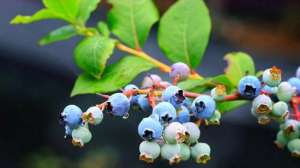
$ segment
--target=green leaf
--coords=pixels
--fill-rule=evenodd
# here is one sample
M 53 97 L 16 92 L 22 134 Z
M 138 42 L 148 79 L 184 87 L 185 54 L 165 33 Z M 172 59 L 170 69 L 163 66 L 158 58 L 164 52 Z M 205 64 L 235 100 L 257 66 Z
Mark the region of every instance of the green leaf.
M 107 60 L 111 55 L 113 51 L 115 45 L 115 41 L 111 39 L 105 37 L 99 36 L 94 36 L 86 38 L 79 43 L 75 49 L 75 60 L 78 66 L 83 70 L 88 73 L 97 78 L 101 78 L 100 77 L 105 67 Z
M 159 46 L 167 57 L 167 58 L 173 62 L 183 62 L 187 64 L 192 68 L 196 68 L 200 63 L 208 43 L 211 29 L 211 22 L 208 10 L 203 0 L 179 0 L 164 14 L 161 20 L 159 25 L 158 36 L 158 40 Z
M 103 36 L 108 37 L 109 37 L 110 33 L 110 31 L 106 23 L 101 21 L 97 23 L 97 27 L 99 31 Z
M 14 18 L 12 19 L 10 23 L 13 24 L 27 24 L 38 21 L 49 19 L 63 19 L 63 16 L 60 15 L 48 9 L 41 9 L 33 15 L 32 16 L 28 16 L 18 15 Z
M 225 68 L 225 73 L 226 75 L 234 86 L 237 86 L 240 79 L 244 76 L 248 74 L 251 75 L 255 75 L 255 66 L 253 61 L 251 57 L 247 54 L 243 52 L 234 52 L 226 54 L 225 59 L 226 61 L 227 59 L 228 65 L 226 69 Z
M 70 22 L 75 22 L 77 15 L 77 14 L 79 10 L 80 0 L 43 0 L 43 5 L 44 3 L 45 7 L 56 13 L 63 15 L 65 19 L 66 20 Z
M 231 111 L 247 103 L 249 101 L 243 100 L 238 100 L 236 101 L 232 101 L 222 102 L 218 102 L 217 104 L 217 108 L 221 113 L 225 113 L 226 112 Z
M 123 42 L 131 47 L 135 48 L 139 48 L 143 45 L 146 40 L 150 30 L 153 24 L 158 21 L 159 17 L 158 11 L 155 6 L 152 0 L 109 0 L 113 7 L 108 14 L 108 20 L 109 26 L 113 33 L 120 38 Z
M 77 18 L 80 22 L 85 23 L 88 19 L 93 11 L 96 10 L 96 9 L 98 5 L 101 1 L 102 0 L 80 0 L 79 9 Z
M 133 80 L 136 76 L 142 72 L 147 71 L 154 67 L 154 65 L 148 62 L 141 58 L 132 56 L 126 56 L 117 62 L 107 67 L 104 72 L 101 79 L 96 79 L 87 74 L 80 75 L 77 80 L 71 94 L 71 96 L 80 95 L 78 94 L 99 93 L 103 93 L 112 92 L 117 90 L 121 88 Z
M 68 26 L 64 26 L 52 31 L 47 35 L 40 40 L 39 43 L 41 45 L 45 45 L 53 43 L 59 41 L 66 40 L 76 35 L 76 29 L 71 25 L 66 25 Z

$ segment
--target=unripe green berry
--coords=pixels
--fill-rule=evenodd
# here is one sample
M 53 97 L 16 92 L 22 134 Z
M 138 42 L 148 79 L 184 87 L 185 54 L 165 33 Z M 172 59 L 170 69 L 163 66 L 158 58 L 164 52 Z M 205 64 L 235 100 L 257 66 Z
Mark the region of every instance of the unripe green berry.
M 180 144 L 164 144 L 161 148 L 161 155 L 163 159 L 169 160 L 169 163 L 170 165 L 177 164 L 181 161 L 181 158 L 180 153 L 181 149 Z
M 294 139 L 289 142 L 287 146 L 293 157 L 295 157 L 300 158 L 300 139 L 298 138 L 299 139 Z
M 289 138 L 284 134 L 282 130 L 281 130 L 277 133 L 276 138 L 276 140 L 274 142 L 277 147 L 281 149 L 282 149 L 286 146 L 289 141 Z
M 291 99 L 291 98 L 295 93 L 295 89 L 287 82 L 282 82 L 278 87 L 277 95 L 278 99 L 285 102 L 289 102 Z
M 200 131 L 199 126 L 192 122 L 186 122 L 188 123 L 184 123 L 183 125 L 186 129 L 187 139 L 184 141 L 188 144 L 193 144 L 197 142 L 200 136 Z
M 92 136 L 92 135 L 87 126 L 79 126 L 79 127 L 73 130 L 72 133 L 72 138 L 73 138 L 72 142 L 74 146 L 77 146 L 82 147 L 91 140 Z
M 180 154 L 181 160 L 185 161 L 190 159 L 191 152 L 190 151 L 190 147 L 187 145 L 182 143 L 181 145 L 180 143 Z
M 205 120 L 205 124 L 208 125 L 220 125 L 221 113 L 217 110 L 216 109 L 212 117 L 207 120 Z
M 160 147 L 156 142 L 144 141 L 139 145 L 140 156 L 139 154 L 139 159 L 148 163 L 153 163 L 156 158 L 160 155 Z
M 197 143 L 197 144 L 191 147 L 191 152 L 192 156 L 196 161 L 198 163 L 206 164 L 211 158 L 210 156 L 211 150 L 209 145 L 205 143 Z
M 171 123 L 165 128 L 164 133 L 164 138 L 166 142 L 172 144 L 177 143 L 181 143 L 185 141 L 186 137 L 186 129 L 181 123 L 177 122 L 172 122 L 174 123 Z
M 288 112 L 288 107 L 287 103 L 283 102 L 284 101 L 280 101 L 274 104 L 273 105 L 272 112 L 271 114 L 275 117 L 281 119 L 279 120 L 284 120 L 288 117 L 289 111 Z

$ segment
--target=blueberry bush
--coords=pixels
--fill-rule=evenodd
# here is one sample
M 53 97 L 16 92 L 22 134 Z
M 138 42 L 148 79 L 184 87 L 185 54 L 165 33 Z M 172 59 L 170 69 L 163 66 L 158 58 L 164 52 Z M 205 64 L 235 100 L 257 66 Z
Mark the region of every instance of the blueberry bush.
M 11 24 L 27 24 L 44 20 L 56 19 L 65 21 L 66 25 L 54 30 L 40 40 L 39 45 L 45 45 L 79 36 L 83 37 L 74 49 L 74 58 L 77 65 L 82 71 L 75 83 L 71 96 L 86 94 L 96 94 L 102 96 L 106 101 L 90 107 L 84 113 L 77 105 L 69 105 L 65 107 L 59 117 L 65 129 L 65 138 L 69 139 L 74 146 L 83 147 L 93 138 L 88 126 L 100 124 L 105 114 L 126 119 L 130 116 L 130 108 L 137 108 L 148 116 L 140 121 L 137 131 L 142 140 L 139 149 L 140 153 L 139 159 L 146 162 L 151 163 L 160 156 L 171 164 L 175 164 L 193 158 L 197 163 L 204 164 L 211 159 L 211 148 L 207 143 L 199 141 L 200 135 L 200 125 L 220 125 L 221 116 L 230 111 L 248 102 L 252 102 L 251 114 L 257 118 L 258 124 L 265 125 L 275 121 L 279 125 L 279 131 L 274 142 L 279 148 L 287 147 L 293 156 L 300 157 L 300 67 L 297 71 L 295 76 L 286 81 L 282 81 L 282 72 L 278 67 L 274 66 L 262 71 L 257 71 L 251 57 L 243 52 L 233 52 L 225 55 L 225 60 L 229 63 L 224 73 L 217 76 L 207 77 L 202 76 L 194 70 L 200 64 L 209 40 L 211 29 L 211 21 L 208 9 L 202 0 L 179 0 L 175 3 L 161 16 L 152 0 L 107 0 L 113 6 L 108 13 L 107 21 L 99 21 L 95 27 L 87 27 L 86 23 L 92 13 L 99 4 L 101 0 L 43 0 L 44 8 L 29 16 L 19 15 L 12 19 Z M 158 45 L 167 58 L 175 64 L 169 66 L 147 54 L 143 48 L 152 27 L 158 21 Z M 170 82 L 162 80 L 159 75 L 153 74 L 146 75 L 140 87 L 130 83 L 138 74 L 156 68 L 170 75 Z M 120 60 L 107 66 L 107 60 L 114 55 L 116 49 L 125 54 Z

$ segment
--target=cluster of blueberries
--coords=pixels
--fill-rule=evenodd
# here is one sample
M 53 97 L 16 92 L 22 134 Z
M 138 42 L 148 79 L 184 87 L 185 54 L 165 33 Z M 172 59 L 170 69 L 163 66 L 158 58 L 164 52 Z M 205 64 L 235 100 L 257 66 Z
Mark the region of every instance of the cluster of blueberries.
M 192 158 L 198 163 L 206 163 L 210 158 L 211 149 L 207 143 L 199 142 L 200 132 L 199 124 L 204 123 L 208 125 L 220 125 L 221 114 L 216 108 L 216 101 L 226 101 L 226 88 L 222 85 L 217 85 L 212 89 L 210 94 L 201 94 L 186 92 L 176 86 L 177 81 L 187 79 L 190 73 L 189 67 L 183 63 L 174 63 L 171 68 L 170 76 L 174 82 L 172 84 L 161 79 L 158 75 L 152 74 L 145 77 L 140 89 L 131 83 L 124 88 L 122 93 L 115 93 L 107 97 L 107 101 L 103 103 L 89 108 L 84 112 L 78 107 L 74 105 L 67 105 L 60 115 L 60 119 L 64 123 L 65 129 L 65 137 L 71 137 L 73 145 L 82 147 L 91 140 L 92 135 L 89 129 L 89 125 L 96 125 L 100 124 L 103 118 L 103 113 L 107 113 L 128 119 L 130 108 L 135 106 L 140 108 L 140 110 L 148 114 L 138 125 L 138 134 L 143 140 L 139 147 L 140 154 L 139 159 L 151 164 L 159 155 L 164 159 L 168 160 L 170 164 L 176 164 L 182 161 Z M 273 119 L 282 123 L 281 129 L 277 137 L 276 144 L 283 146 L 287 144 L 293 155 L 298 156 L 300 151 L 300 142 L 299 138 L 300 130 L 299 121 L 292 119 L 292 115 L 289 115 L 287 103 L 291 101 L 292 97 L 300 93 L 300 67 L 298 70 L 297 77 L 291 79 L 287 82 L 281 82 L 281 72 L 278 68 L 274 67 L 264 71 L 262 79 L 262 83 L 256 76 L 247 75 L 240 80 L 237 94 L 240 99 L 244 99 L 253 100 L 252 114 L 257 117 L 260 124 L 267 124 Z

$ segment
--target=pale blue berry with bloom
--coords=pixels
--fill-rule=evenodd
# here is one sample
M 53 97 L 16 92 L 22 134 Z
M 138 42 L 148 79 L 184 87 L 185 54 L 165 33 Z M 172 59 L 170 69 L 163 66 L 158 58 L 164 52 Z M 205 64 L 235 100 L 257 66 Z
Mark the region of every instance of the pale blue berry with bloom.
M 238 90 L 241 96 L 243 96 L 245 98 L 252 99 L 259 95 L 261 88 L 261 83 L 257 77 L 255 76 L 248 75 L 240 79 L 238 86 Z
M 74 146 L 77 146 L 82 147 L 92 139 L 92 135 L 90 131 L 89 130 L 87 125 L 83 125 L 85 126 L 80 126 L 72 131 L 72 142 Z
M 172 144 L 177 143 L 181 143 L 185 141 L 186 139 L 186 129 L 181 123 L 177 122 L 172 122 L 165 128 L 163 136 L 164 136 L 164 140 L 168 143 Z
M 261 114 L 267 114 L 273 111 L 272 110 L 273 103 L 271 99 L 268 95 L 260 94 L 262 95 L 257 96 L 253 101 L 252 106 L 255 110 L 256 113 Z
M 186 98 L 185 98 L 183 94 L 183 89 L 182 91 L 179 87 L 175 86 L 172 85 L 172 86 L 167 87 L 162 93 L 161 99 L 164 101 L 167 101 L 171 103 L 175 108 L 180 108 L 180 107 L 183 103 Z
M 195 117 L 202 119 L 206 119 L 210 118 L 213 114 L 216 108 L 216 104 L 214 99 L 210 96 L 206 95 L 200 95 L 193 101 L 192 106 L 192 112 L 194 113 Z
M 278 90 L 278 87 L 272 87 L 268 85 L 264 85 L 261 90 L 263 93 L 272 94 L 276 94 Z
M 278 68 L 274 66 L 272 68 L 266 69 L 263 73 L 263 74 L 262 78 L 263 82 L 272 87 L 277 86 L 278 86 L 281 81 L 281 70 Z
M 277 118 L 281 119 L 279 120 L 283 120 L 287 119 L 288 115 L 289 115 L 289 111 L 287 103 L 282 101 L 280 101 L 273 104 L 272 112 L 271 114 Z
M 161 157 L 164 159 L 168 160 L 170 165 L 172 165 L 180 163 L 181 159 L 180 152 L 181 152 L 181 148 L 180 144 L 171 144 L 165 143 L 167 144 L 162 145 L 161 150 Z
M 288 82 L 290 85 L 294 87 L 298 95 L 300 95 L 300 78 L 293 77 L 289 79 Z
M 162 135 L 163 129 L 163 128 L 159 121 L 152 117 L 148 117 L 143 119 L 142 120 L 138 126 L 138 132 L 139 136 L 145 140 L 150 141 L 160 139 Z
M 136 85 L 132 84 L 128 84 L 128 85 L 124 87 L 124 91 L 126 92 L 132 90 L 138 90 L 139 89 Z M 138 96 L 140 95 L 134 95 L 132 96 L 131 96 L 129 100 L 130 100 L 130 105 L 137 105 L 138 103 Z
M 179 154 L 182 161 L 186 161 L 190 159 L 191 153 L 190 147 L 186 144 L 182 143 L 180 145 L 180 154 Z
M 199 143 L 195 144 L 195 145 L 191 147 L 191 154 L 194 159 L 195 159 L 196 163 L 206 164 L 211 158 L 210 156 L 211 150 L 210 146 L 208 144 L 204 143 Z
M 295 157 L 300 158 L 300 139 L 298 138 L 296 139 L 294 139 L 289 142 L 287 146 L 288 146 L 289 151 L 290 151 L 292 156 Z
M 160 148 L 159 144 L 155 143 L 157 142 L 151 141 L 152 142 L 148 141 L 144 141 L 140 143 L 139 148 L 140 153 L 139 158 L 139 160 L 145 161 L 147 163 L 153 163 L 155 159 L 159 157 L 160 153 Z
M 296 72 L 296 77 L 299 78 L 300 78 L 300 66 L 299 66 Z
M 192 122 L 186 122 L 188 123 L 183 123 L 183 125 L 186 129 L 186 136 L 185 143 L 189 144 L 188 145 L 196 143 L 200 137 L 200 132 L 201 134 L 199 126 Z
M 112 115 L 117 116 L 124 116 L 128 115 L 129 110 L 130 106 L 130 104 L 129 100 L 124 94 L 120 93 L 115 93 L 111 95 L 107 101 L 107 109 Z
M 70 128 L 74 128 L 78 127 L 81 123 L 82 121 L 81 117 L 82 113 L 82 111 L 78 106 L 74 105 L 69 105 L 65 107 L 63 111 L 60 115 L 61 119 L 63 120 L 65 124 L 69 126 Z
M 176 120 L 177 115 L 176 110 L 173 106 L 173 105 L 168 102 L 161 102 L 157 104 L 153 109 L 152 114 L 157 114 L 155 115 L 159 116 L 159 119 L 161 123 L 169 123 Z
M 190 121 L 191 114 L 190 113 L 189 109 L 187 107 L 183 106 L 181 106 L 181 108 L 177 110 L 177 115 L 178 113 L 177 117 L 177 121 L 181 123 L 185 123 Z
M 142 111 L 149 113 L 153 112 L 152 111 L 152 108 L 150 104 L 149 103 L 147 96 L 148 95 L 138 95 L 137 102 Z
M 173 64 L 171 67 L 171 72 L 169 74 L 170 78 L 174 79 L 174 78 L 178 77 L 179 80 L 182 80 L 187 79 L 190 73 L 190 69 L 185 63 L 180 62 Z
M 283 82 L 279 84 L 277 94 L 276 94 L 277 96 L 280 101 L 289 102 L 294 94 L 295 94 L 295 88 L 291 87 L 293 86 L 287 82 Z
M 84 122 L 88 122 L 88 123 L 93 125 L 97 125 L 101 123 L 103 119 L 103 113 L 101 109 L 96 106 L 91 106 L 93 107 L 88 108 L 86 112 L 82 114 L 82 118 Z
M 147 75 L 142 82 L 141 87 L 142 88 L 147 88 L 151 87 L 157 83 L 162 82 L 162 81 L 161 77 L 155 74 L 149 74 L 151 75 Z

